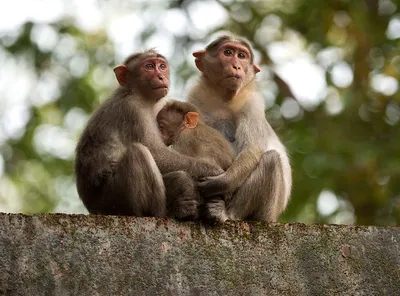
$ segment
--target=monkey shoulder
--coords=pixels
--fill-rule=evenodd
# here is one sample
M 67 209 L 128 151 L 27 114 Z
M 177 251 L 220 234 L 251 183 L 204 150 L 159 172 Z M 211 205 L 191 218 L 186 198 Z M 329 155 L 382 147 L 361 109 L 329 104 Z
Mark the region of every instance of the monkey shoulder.
M 241 109 L 236 112 L 235 116 L 237 132 L 236 133 L 236 144 L 238 152 L 242 151 L 245 149 L 260 149 L 264 152 L 270 150 L 277 150 L 280 154 L 284 152 L 284 148 L 278 137 L 266 118 L 265 113 L 265 105 L 262 97 L 256 93 L 248 97 L 250 98 L 246 103 L 242 105 Z
M 117 98 L 111 97 L 96 109 L 90 118 L 81 136 L 76 149 L 78 157 L 82 155 L 87 161 L 98 159 L 104 161 L 116 162 L 120 159 L 130 144 L 143 138 L 146 132 L 145 124 L 140 124 L 143 120 L 132 104 L 129 104 L 128 98 Z

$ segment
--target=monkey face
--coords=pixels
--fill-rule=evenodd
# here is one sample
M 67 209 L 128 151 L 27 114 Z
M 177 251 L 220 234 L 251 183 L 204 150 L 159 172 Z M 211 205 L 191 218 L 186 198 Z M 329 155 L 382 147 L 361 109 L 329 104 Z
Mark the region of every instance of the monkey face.
M 244 46 L 240 44 L 231 42 L 228 42 L 221 45 L 217 50 L 217 54 L 215 57 L 216 63 L 211 64 L 212 71 L 209 72 L 216 80 L 219 86 L 227 90 L 236 91 L 240 89 L 243 85 L 245 81 L 248 74 L 251 63 L 251 55 L 248 49 Z
M 169 68 L 168 64 L 166 60 L 160 57 L 148 57 L 141 62 L 139 70 L 140 72 L 141 87 L 142 87 L 144 93 L 150 97 L 158 100 L 167 95 L 169 87 Z
M 149 51 L 145 53 L 139 53 L 131 55 L 123 64 L 113 69 L 119 84 L 130 89 L 134 93 L 140 93 L 145 99 L 157 101 L 166 95 L 167 95 L 169 87 L 169 69 L 168 64 L 164 57 L 156 52 L 152 51 Z
M 193 53 L 197 67 L 207 79 L 220 88 L 235 93 L 254 79 L 256 73 L 260 71 L 259 67 L 253 63 L 253 55 L 250 44 L 245 40 L 240 39 L 237 41 L 227 36 L 222 36 L 207 46 L 206 50 L 200 50 Z
M 184 124 L 184 115 L 179 112 L 173 110 L 169 110 L 165 107 L 157 114 L 157 121 L 160 132 L 164 143 L 168 146 L 173 145 L 180 132 L 184 127 L 183 122 Z

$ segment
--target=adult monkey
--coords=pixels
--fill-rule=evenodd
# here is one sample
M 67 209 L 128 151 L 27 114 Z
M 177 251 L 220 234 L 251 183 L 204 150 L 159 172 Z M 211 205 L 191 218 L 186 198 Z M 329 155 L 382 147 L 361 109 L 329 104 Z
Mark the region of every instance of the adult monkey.
M 195 219 L 198 214 L 197 191 L 191 179 L 209 175 L 218 175 L 223 171 L 218 167 L 175 152 L 164 145 L 156 123 L 156 115 L 160 108 L 160 100 L 167 94 L 169 86 L 169 70 L 167 60 L 155 51 L 151 50 L 141 53 L 137 53 L 128 57 L 123 64 L 113 69 L 120 85 L 111 97 L 97 109 L 90 119 L 77 145 L 75 165 L 77 188 L 80 197 L 90 213 L 103 214 L 146 216 L 165 216 L 169 214 L 179 219 Z M 166 212 L 169 204 L 169 213 Z
M 265 109 L 263 97 L 256 87 L 255 74 L 261 70 L 254 62 L 254 57 L 252 47 L 246 39 L 234 36 L 224 35 L 209 44 L 206 49 L 194 52 L 196 66 L 202 73 L 199 81 L 188 94 L 188 101 L 195 105 L 200 109 L 202 117 L 205 123 L 220 131 L 232 144 L 235 150 L 236 158 L 230 168 L 224 173 L 218 176 L 208 177 L 198 184 L 203 197 L 233 192 L 231 200 L 225 200 L 229 219 L 240 220 L 276 221 L 285 208 L 290 197 L 292 181 L 290 164 L 284 147 L 265 118 Z

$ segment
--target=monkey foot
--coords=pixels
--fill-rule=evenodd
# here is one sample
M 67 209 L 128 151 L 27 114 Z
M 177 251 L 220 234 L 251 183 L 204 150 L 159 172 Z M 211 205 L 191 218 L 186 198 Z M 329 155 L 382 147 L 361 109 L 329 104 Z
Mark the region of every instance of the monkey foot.
M 226 212 L 225 205 L 225 203 L 221 200 L 217 201 L 209 202 L 205 204 L 204 213 L 204 219 L 209 222 L 214 223 L 221 224 L 228 220 L 229 218 Z
M 194 200 L 180 200 L 182 201 L 177 201 L 174 208 L 174 217 L 179 220 L 186 221 L 193 221 L 199 219 L 198 202 Z

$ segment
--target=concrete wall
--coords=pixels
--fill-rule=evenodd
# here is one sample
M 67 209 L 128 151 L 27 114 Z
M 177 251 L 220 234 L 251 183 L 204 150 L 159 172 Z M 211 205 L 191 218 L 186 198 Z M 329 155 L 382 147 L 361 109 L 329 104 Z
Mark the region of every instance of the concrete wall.
M 0 214 L 0 295 L 223 295 L 400 295 L 400 228 L 356 227 L 326 225 L 235 223 L 215 227 L 192 223 L 180 223 L 170 220 L 151 218 L 90 216 L 53 214 L 29 216 L 13 214 Z

